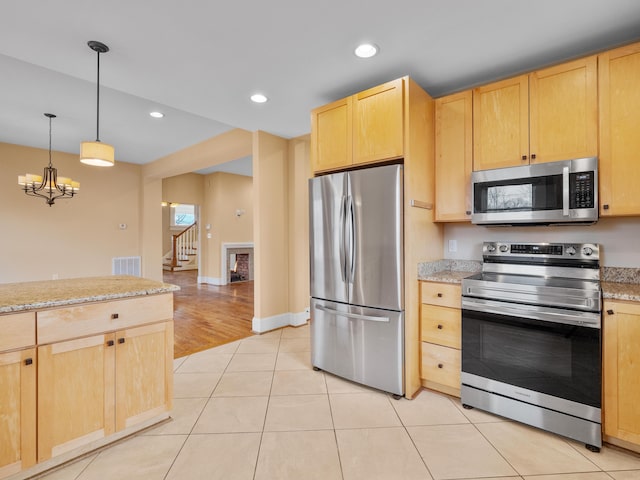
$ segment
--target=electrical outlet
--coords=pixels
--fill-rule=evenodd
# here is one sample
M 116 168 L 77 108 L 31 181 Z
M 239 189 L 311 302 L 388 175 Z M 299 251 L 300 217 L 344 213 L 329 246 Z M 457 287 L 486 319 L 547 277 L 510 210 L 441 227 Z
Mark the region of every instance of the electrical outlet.
M 448 248 L 449 252 L 457 252 L 457 240 L 449 240 L 448 244 Z

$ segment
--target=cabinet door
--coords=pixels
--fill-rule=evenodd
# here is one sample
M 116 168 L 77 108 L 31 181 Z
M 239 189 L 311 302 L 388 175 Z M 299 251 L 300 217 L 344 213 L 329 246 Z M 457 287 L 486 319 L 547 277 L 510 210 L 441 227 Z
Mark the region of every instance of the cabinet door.
M 7 477 L 33 465 L 36 459 L 36 353 L 35 348 L 31 348 L 7 353 L 0 353 L 0 478 Z
M 640 304 L 617 302 L 605 302 L 604 306 L 605 312 L 603 324 L 603 337 L 604 341 L 603 356 L 604 366 L 603 370 L 604 382 L 604 430 L 605 434 L 640 446 L 640 404 L 638 400 L 640 396 L 640 353 L 638 349 L 640 342 Z
M 104 437 L 114 432 L 115 364 L 114 334 L 107 334 L 56 343 L 38 347 L 38 460 L 42 461 Z
M 397 158 L 401 158 L 404 152 L 403 103 L 403 79 L 401 78 L 361 92 L 354 96 L 354 138 L 353 163 L 358 164 Z
M 640 215 L 640 196 L 637 191 L 640 183 L 640 163 L 637 158 L 640 151 L 640 137 L 638 130 L 640 123 L 640 43 L 609 51 L 599 56 L 600 143 L 600 215 L 609 216 Z
M 352 96 L 312 110 L 311 116 L 311 152 L 312 170 L 316 172 L 342 168 L 349 166 L 352 162 Z
M 163 322 L 116 332 L 116 429 L 120 430 L 139 423 L 171 409 L 173 390 L 172 377 L 173 355 L 173 321 Z
M 474 143 L 473 166 L 474 170 L 481 170 L 520 165 L 529 163 L 529 124 L 528 95 L 528 75 L 513 78 L 473 89 L 473 129 Z
M 598 123 L 597 60 L 595 55 L 532 73 L 530 77 L 530 163 L 538 163 L 595 156 L 598 154 Z
M 472 90 L 437 99 L 435 103 L 435 124 L 436 128 L 435 143 L 435 174 L 436 190 L 435 217 L 436 221 L 469 221 L 471 211 L 470 188 L 470 177 L 473 166 L 472 103 Z

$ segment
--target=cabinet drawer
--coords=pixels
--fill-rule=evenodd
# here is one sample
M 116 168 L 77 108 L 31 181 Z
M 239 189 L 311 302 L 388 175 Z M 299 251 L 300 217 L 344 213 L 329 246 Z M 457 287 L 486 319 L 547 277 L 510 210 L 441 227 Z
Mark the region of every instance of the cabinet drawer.
M 25 312 L 5 315 L 0 315 L 0 352 L 10 350 L 34 346 L 35 344 L 35 335 L 36 331 L 35 326 L 35 312 Z
M 461 308 L 461 286 L 458 284 L 447 284 L 441 283 L 421 282 L 421 303 L 444 306 L 454 308 Z
M 457 308 L 444 307 L 426 304 L 422 304 L 421 309 L 421 337 L 422 341 L 438 344 L 458 349 L 461 349 L 461 310 Z
M 107 332 L 139 325 L 173 319 L 173 293 L 167 294 L 139 297 L 129 299 L 83 305 L 42 311 L 37 313 L 37 333 L 38 345 Z
M 461 354 L 460 350 L 424 342 L 422 344 L 422 378 L 427 380 L 433 382 L 448 386 L 456 389 L 460 389 Z

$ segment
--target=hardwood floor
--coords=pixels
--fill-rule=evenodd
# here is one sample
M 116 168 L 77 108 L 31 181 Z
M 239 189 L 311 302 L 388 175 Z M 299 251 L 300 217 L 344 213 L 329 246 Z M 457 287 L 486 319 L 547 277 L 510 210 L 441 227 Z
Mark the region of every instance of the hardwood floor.
M 251 327 L 254 310 L 253 301 L 254 286 L 253 281 L 232 283 L 225 286 L 217 286 L 197 283 L 197 270 L 163 272 L 163 281 L 180 286 L 181 290 L 174 293 L 174 359 L 252 335 Z

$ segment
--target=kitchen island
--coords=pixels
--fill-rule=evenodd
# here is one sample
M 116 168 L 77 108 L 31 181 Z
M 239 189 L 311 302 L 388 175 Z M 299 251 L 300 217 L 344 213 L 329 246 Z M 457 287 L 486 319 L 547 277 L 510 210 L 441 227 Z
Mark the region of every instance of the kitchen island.
M 109 276 L 7 284 L 0 285 L 0 442 L 0 478 L 22 479 L 35 475 L 150 426 L 167 419 L 172 406 L 173 382 L 173 292 L 180 287 L 131 276 Z

